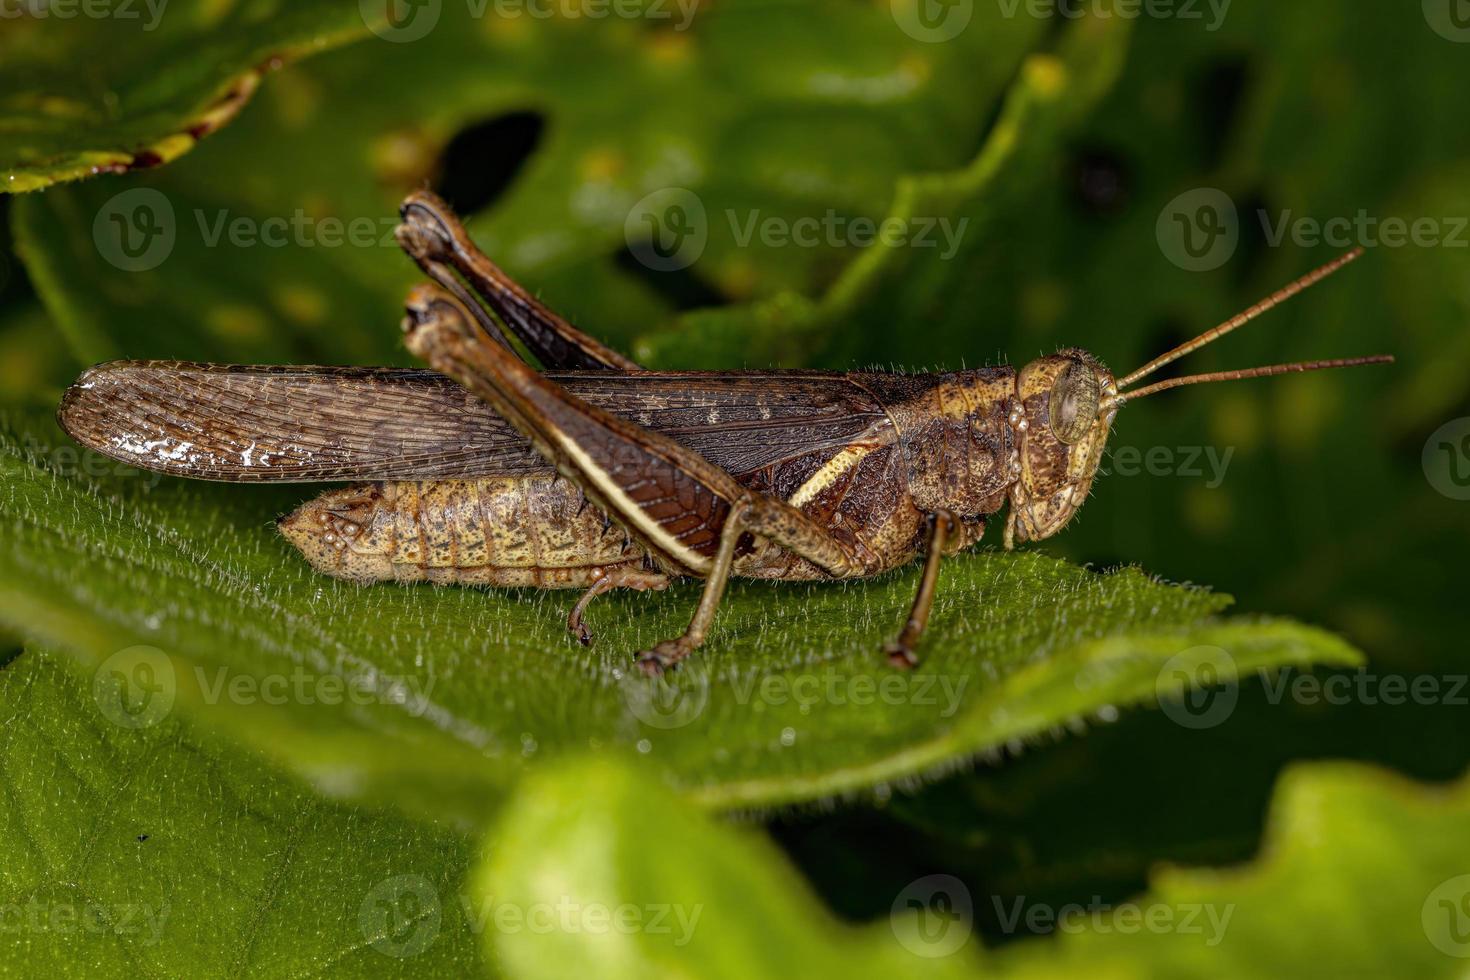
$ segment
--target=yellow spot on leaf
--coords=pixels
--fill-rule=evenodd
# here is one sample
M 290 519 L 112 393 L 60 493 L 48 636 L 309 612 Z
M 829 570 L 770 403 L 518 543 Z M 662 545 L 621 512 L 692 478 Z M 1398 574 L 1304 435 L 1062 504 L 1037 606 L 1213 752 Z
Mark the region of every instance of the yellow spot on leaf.
M 1025 76 L 1030 85 L 1041 95 L 1048 98 L 1057 96 L 1065 87 L 1067 82 L 1067 71 L 1063 63 L 1055 57 L 1042 55 L 1029 58 L 1025 68 Z
M 609 149 L 598 149 L 590 152 L 583 157 L 579 169 L 582 180 L 592 182 L 607 182 L 612 180 L 623 170 L 625 163 L 623 156 L 617 151 Z
M 754 265 L 747 258 L 739 257 L 728 260 L 722 264 L 718 271 L 718 279 L 722 293 L 735 300 L 745 300 L 752 296 L 759 282 L 759 275 Z
M 417 128 L 394 130 L 373 142 L 370 152 L 370 164 L 376 178 L 382 183 L 403 186 L 420 184 L 432 174 L 437 160 L 437 150 L 425 132 Z
M 693 55 L 693 40 L 688 32 L 664 31 L 654 31 L 649 37 L 647 50 L 650 58 L 656 62 L 664 64 L 681 64 L 690 61 Z
M 307 285 L 299 284 L 285 284 L 274 291 L 273 300 L 276 306 L 289 318 L 297 323 L 309 325 L 321 323 L 325 320 L 330 307 L 327 296 L 319 290 Z
M 1228 493 L 1219 488 L 1212 489 L 1201 485 L 1193 485 L 1183 497 L 1184 517 L 1189 526 L 1198 534 L 1217 538 L 1229 531 L 1233 521 L 1233 503 Z
M 1023 325 L 1029 330 L 1044 331 L 1052 327 L 1065 312 L 1069 304 L 1068 293 L 1064 285 L 1054 280 L 1037 280 L 1025 284 L 1020 297 L 1020 308 Z
M 1258 401 L 1250 395 L 1240 391 L 1228 392 L 1217 389 L 1218 401 L 1210 418 L 1211 442 L 1220 447 L 1235 447 L 1237 451 L 1248 452 L 1255 450 L 1261 443 L 1262 414 Z
M 223 338 L 235 340 L 260 340 L 268 335 L 271 322 L 264 312 L 255 307 L 234 304 L 214 307 L 205 315 L 205 325 L 211 332 Z
M 1287 450 L 1300 450 L 1320 442 L 1320 436 L 1337 412 L 1337 388 L 1321 377 L 1305 377 L 1289 379 L 1289 383 L 1282 385 L 1277 400 L 1278 408 L 1274 414 L 1278 438 Z

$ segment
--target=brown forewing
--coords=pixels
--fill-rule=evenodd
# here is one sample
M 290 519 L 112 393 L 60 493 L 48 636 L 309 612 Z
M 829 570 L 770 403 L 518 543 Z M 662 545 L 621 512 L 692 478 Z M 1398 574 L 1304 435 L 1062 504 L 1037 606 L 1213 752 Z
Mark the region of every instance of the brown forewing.
M 550 467 L 509 424 L 459 384 L 431 371 L 392 368 L 239 366 L 159 361 L 120 361 L 92 368 L 68 391 L 58 415 L 63 428 L 84 446 L 133 465 L 180 476 L 234 482 L 305 482 L 372 479 L 399 480 L 508 476 L 550 472 Z M 590 404 L 671 437 L 731 474 L 742 474 L 808 453 L 820 453 L 846 444 L 887 419 L 869 392 L 840 374 L 808 372 L 679 372 L 559 372 L 546 375 Z

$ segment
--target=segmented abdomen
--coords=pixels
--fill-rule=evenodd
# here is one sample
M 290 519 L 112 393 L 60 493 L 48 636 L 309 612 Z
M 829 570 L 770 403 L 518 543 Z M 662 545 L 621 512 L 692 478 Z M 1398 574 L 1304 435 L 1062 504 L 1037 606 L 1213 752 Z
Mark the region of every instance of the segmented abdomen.
M 615 526 L 608 527 L 601 512 L 573 484 L 546 476 L 363 484 L 327 492 L 280 521 L 281 530 L 317 569 L 337 577 L 363 582 L 389 580 L 508 586 L 581 587 L 590 584 L 602 569 L 644 564 L 646 552 Z

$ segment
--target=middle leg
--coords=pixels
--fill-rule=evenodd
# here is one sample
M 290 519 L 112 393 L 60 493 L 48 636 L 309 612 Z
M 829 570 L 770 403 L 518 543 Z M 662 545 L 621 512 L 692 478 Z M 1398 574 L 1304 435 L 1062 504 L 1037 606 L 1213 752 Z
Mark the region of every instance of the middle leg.
M 441 291 L 422 287 L 410 298 L 406 345 L 434 369 L 457 380 L 488 403 L 532 442 L 533 446 L 646 549 L 657 567 L 671 574 L 693 574 L 710 579 L 690 630 L 663 650 L 662 659 L 675 663 L 701 642 L 720 599 L 741 532 L 756 534 L 811 561 L 834 578 L 858 577 L 876 572 L 871 556 L 862 555 L 800 511 L 781 500 L 748 489 L 727 472 L 667 436 L 585 403 L 477 330 L 457 300 Z

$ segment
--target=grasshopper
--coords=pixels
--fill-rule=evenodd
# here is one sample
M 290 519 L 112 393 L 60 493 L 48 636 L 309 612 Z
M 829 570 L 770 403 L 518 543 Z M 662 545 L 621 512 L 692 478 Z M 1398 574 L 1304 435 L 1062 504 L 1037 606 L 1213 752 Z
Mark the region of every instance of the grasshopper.
M 872 372 L 658 372 L 644 368 L 576 329 L 514 282 L 478 250 L 446 203 L 421 191 L 404 202 L 396 240 L 433 282 L 413 288 L 403 324 L 407 348 L 433 370 L 350 367 L 239 366 L 169 361 L 118 361 L 91 368 L 66 392 L 59 423 L 79 444 L 146 469 L 200 479 L 237 482 L 367 481 L 328 491 L 278 521 L 281 532 L 322 573 L 360 583 L 387 581 L 583 589 L 566 625 L 585 645 L 593 640 L 583 616 L 591 599 L 612 589 L 662 590 L 676 577 L 703 577 L 703 592 L 686 632 L 641 654 L 638 663 L 652 675 L 680 662 L 704 642 L 730 575 L 769 580 L 829 580 L 869 577 L 925 557 L 909 619 L 885 650 L 894 666 L 911 667 L 933 603 L 941 560 L 975 544 L 1005 504 L 1004 546 L 1047 538 L 1062 529 L 1089 494 L 1116 412 L 1124 404 L 1173 387 L 1391 361 L 1387 356 L 1307 362 L 1176 378 L 1129 390 L 1140 379 L 1251 321 L 1359 257 L 1357 250 L 1311 273 L 1243 313 L 1118 379 L 1089 352 L 1069 348 L 1024 365 L 916 375 Z M 546 371 L 538 371 L 505 336 L 507 328 Z

